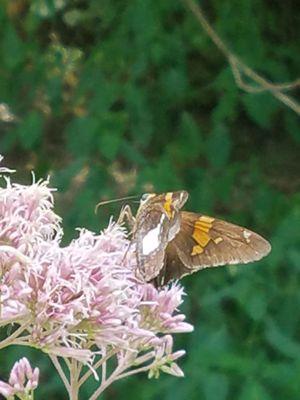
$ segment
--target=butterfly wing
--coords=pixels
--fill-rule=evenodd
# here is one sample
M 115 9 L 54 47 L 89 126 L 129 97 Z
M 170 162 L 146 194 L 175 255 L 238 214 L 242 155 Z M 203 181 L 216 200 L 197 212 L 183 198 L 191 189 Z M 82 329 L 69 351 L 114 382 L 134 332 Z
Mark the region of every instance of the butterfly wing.
M 167 214 L 159 204 L 155 207 L 151 207 L 148 214 L 146 209 L 143 217 L 137 222 L 135 240 L 138 270 L 138 274 L 147 282 L 155 278 L 163 267 L 165 260 L 165 250 L 170 240 L 178 233 L 180 226 L 179 213 L 170 221 Z M 170 232 L 172 232 L 173 237 L 170 237 Z
M 176 236 L 179 231 L 181 218 L 179 210 L 187 200 L 189 194 L 184 191 L 179 191 L 175 192 L 170 192 L 157 195 L 155 194 L 145 194 L 142 199 L 141 204 L 138 210 L 133 235 L 133 240 L 136 246 L 137 266 L 137 274 L 141 276 L 147 282 L 151 281 L 159 275 L 161 269 L 165 267 L 166 248 L 169 242 Z
M 164 284 L 173 279 L 179 278 L 205 268 L 231 264 L 246 263 L 256 261 L 267 255 L 271 249 L 269 242 L 257 234 L 243 227 L 203 215 L 182 211 L 181 213 L 181 224 L 179 232 L 166 248 L 166 261 L 164 271 L 161 272 L 159 279 Z

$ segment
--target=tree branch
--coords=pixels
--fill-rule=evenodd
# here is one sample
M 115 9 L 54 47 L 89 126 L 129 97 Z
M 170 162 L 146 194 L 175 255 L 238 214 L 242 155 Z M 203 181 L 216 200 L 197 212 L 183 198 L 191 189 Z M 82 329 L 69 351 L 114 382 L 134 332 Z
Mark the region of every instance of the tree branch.
M 284 90 L 289 90 L 294 89 L 300 86 L 300 79 L 298 79 L 293 82 L 274 84 L 258 74 L 238 58 L 235 54 L 231 52 L 229 48 L 215 31 L 207 20 L 200 6 L 195 3 L 194 0 L 183 0 L 199 22 L 201 26 L 217 47 L 224 55 L 227 59 L 231 68 L 237 86 L 250 93 L 255 93 L 267 91 L 284 104 L 298 114 L 300 114 L 300 106 L 293 98 L 281 92 Z M 256 87 L 245 83 L 242 79 L 243 74 L 258 84 Z

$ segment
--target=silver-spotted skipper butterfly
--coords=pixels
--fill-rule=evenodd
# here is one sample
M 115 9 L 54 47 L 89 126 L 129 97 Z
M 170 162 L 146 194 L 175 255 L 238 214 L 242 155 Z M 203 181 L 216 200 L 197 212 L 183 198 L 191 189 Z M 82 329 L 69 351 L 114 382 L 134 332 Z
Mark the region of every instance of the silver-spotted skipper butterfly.
M 143 194 L 135 220 L 132 216 L 129 206 L 125 206 L 121 215 L 122 220 L 125 214 L 133 223 L 132 240 L 136 247 L 136 251 L 138 274 L 147 282 L 154 281 L 156 285 L 161 286 L 171 281 L 205 268 L 231 264 L 246 263 L 256 261 L 267 255 L 271 249 L 269 242 L 257 234 L 245 228 L 205 215 L 180 210 L 188 199 L 188 194 L 185 190 L 160 194 Z

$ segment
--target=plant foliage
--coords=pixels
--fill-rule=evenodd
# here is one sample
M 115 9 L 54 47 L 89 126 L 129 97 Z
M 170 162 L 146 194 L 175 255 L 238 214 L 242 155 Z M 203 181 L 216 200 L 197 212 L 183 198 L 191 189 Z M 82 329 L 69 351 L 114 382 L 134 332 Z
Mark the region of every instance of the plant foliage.
M 191 194 L 188 209 L 218 216 L 247 226 L 265 235 L 272 242 L 273 250 L 267 259 L 247 267 L 229 267 L 204 271 L 183 281 L 189 296 L 186 308 L 195 327 L 195 333 L 183 338 L 188 353 L 183 366 L 186 376 L 182 382 L 166 376 L 154 383 L 143 378 L 131 378 L 115 385 L 105 398 L 173 399 L 240 400 L 298 399 L 300 390 L 300 312 L 300 229 L 299 151 L 300 133 L 296 114 L 267 93 L 247 93 L 238 89 L 227 62 L 203 31 L 191 12 L 181 1 L 167 0 L 159 2 L 144 0 L 121 1 L 95 0 L 6 0 L 0 8 L 0 43 L 1 53 L 0 100 L 13 116 L 0 121 L 0 151 L 5 157 L 5 164 L 24 169 L 21 178 L 28 184 L 32 168 L 43 178 L 50 173 L 53 185 L 64 193 L 57 198 L 58 213 L 64 214 L 66 236 L 78 225 L 95 231 L 106 225 L 111 214 L 119 215 L 119 206 L 101 208 L 98 215 L 94 215 L 94 206 L 99 200 L 146 192 L 185 189 Z M 249 66 L 273 82 L 284 82 L 296 79 L 300 63 L 297 35 L 297 2 L 229 1 L 214 0 L 202 3 L 207 16 L 225 42 Z M 65 395 L 50 365 L 43 358 L 40 362 L 42 380 L 37 398 L 64 399 Z M 6 374 L 23 349 L 9 349 L 0 365 L 1 376 Z M 31 359 L 34 366 L 37 353 L 31 352 Z

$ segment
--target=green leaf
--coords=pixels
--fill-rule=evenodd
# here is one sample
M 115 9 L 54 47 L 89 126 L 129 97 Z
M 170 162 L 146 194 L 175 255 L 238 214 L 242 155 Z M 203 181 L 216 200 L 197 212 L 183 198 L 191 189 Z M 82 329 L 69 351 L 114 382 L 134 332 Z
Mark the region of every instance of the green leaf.
M 238 400 L 271 400 L 272 398 L 261 384 L 253 380 L 248 380 L 244 386 L 243 384 L 243 388 Z
M 222 124 L 217 124 L 213 130 L 210 134 L 208 139 L 206 143 L 206 156 L 211 166 L 218 169 L 224 168 L 229 161 L 231 150 L 232 145 L 231 144 L 231 140 L 226 126 Z
M 226 400 L 229 389 L 228 379 L 225 375 L 217 373 L 212 373 L 207 376 L 207 378 L 204 382 L 204 386 L 205 400 Z
M 234 81 L 230 67 L 227 67 L 223 69 L 215 81 L 214 85 L 219 94 L 217 104 L 212 113 L 212 118 L 215 124 L 223 123 L 227 120 L 234 120 L 236 117 L 238 111 L 237 106 L 238 108 L 239 93 L 238 89 Z
M 204 150 L 204 145 L 202 135 L 199 127 L 194 119 L 190 113 L 184 112 L 182 116 L 178 135 L 174 139 L 172 143 L 168 147 L 168 152 L 173 159 L 179 164 L 190 163 L 197 159 L 201 154 Z
M 101 154 L 109 160 L 111 161 L 114 160 L 121 146 L 122 138 L 124 133 L 127 120 L 127 114 L 123 112 L 117 113 L 108 113 L 104 116 L 103 116 L 99 122 L 99 128 L 97 134 L 97 146 Z
M 274 348 L 287 357 L 294 359 L 300 360 L 300 344 L 295 341 L 283 333 L 275 324 L 271 319 L 268 319 L 266 323 L 266 329 L 265 334 L 268 341 Z
M 279 107 L 279 102 L 273 98 L 273 96 L 269 93 L 247 93 L 243 95 L 242 100 L 249 117 L 261 127 L 266 129 L 271 127 L 275 113 Z
M 167 155 L 166 155 L 155 162 L 153 166 L 149 166 L 144 169 L 139 179 L 150 185 L 158 191 L 178 190 L 183 188 L 180 178 L 177 174 L 175 165 L 174 165 Z
M 182 98 L 186 91 L 187 87 L 187 79 L 184 71 L 180 68 L 172 68 L 165 73 L 162 77 L 162 83 L 161 81 L 163 91 L 167 99 L 174 100 L 176 99 L 178 101 Z
M 299 144 L 300 142 L 300 134 L 299 119 L 296 115 L 295 113 L 289 112 L 287 113 L 285 113 L 285 124 L 287 131 L 295 141 L 295 142 Z
M 67 127 L 66 132 L 67 138 L 67 142 L 69 149 L 73 154 L 81 157 L 85 157 L 89 155 L 97 149 L 97 146 L 95 147 L 97 131 L 99 127 L 99 122 L 96 118 L 89 116 L 83 117 L 75 118 L 71 121 Z
M 42 135 L 43 131 L 43 119 L 41 114 L 36 111 L 33 111 L 25 117 L 20 125 L 17 129 L 17 135 L 19 139 L 21 144 L 26 150 L 30 150 L 34 148 L 38 143 Z
M 136 86 L 131 84 L 126 89 L 126 111 L 129 117 L 129 125 L 130 135 L 134 141 L 137 146 L 142 148 L 146 148 L 150 141 L 153 134 L 152 117 L 149 108 L 148 101 L 145 90 L 142 90 Z
M 102 132 L 104 133 L 100 133 L 98 140 L 97 140 L 100 152 L 109 160 L 114 160 L 117 154 L 121 144 L 121 137 L 119 133 L 117 132 L 111 132 L 113 133 L 106 132 Z
M 260 290 L 256 290 L 254 293 L 250 287 L 249 289 L 248 296 L 244 299 L 243 306 L 248 313 L 250 317 L 257 321 L 262 320 L 266 314 L 267 310 L 267 298 L 264 292 Z
M 8 24 L 6 29 L 4 33 L 4 37 L 2 39 L 2 46 L 1 50 L 2 54 L 2 61 L 5 66 L 12 70 L 16 68 L 20 64 L 24 61 L 25 54 L 25 50 L 24 46 L 12 25 Z

